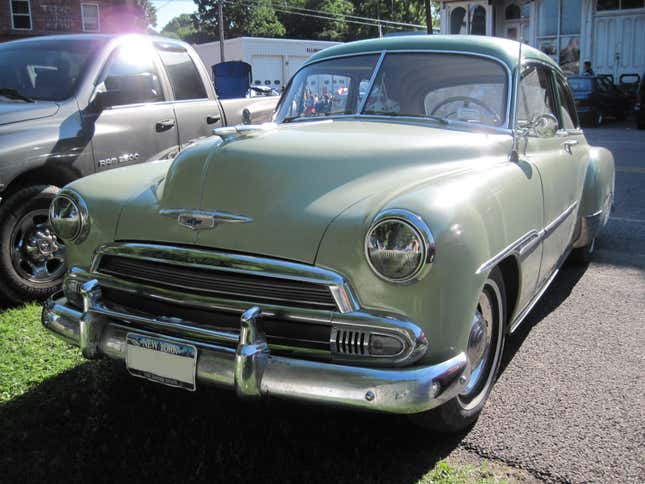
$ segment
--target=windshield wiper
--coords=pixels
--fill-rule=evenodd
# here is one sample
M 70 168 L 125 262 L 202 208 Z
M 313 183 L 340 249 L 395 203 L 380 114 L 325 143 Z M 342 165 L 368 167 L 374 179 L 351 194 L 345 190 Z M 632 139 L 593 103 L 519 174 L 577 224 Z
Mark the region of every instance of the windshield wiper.
M 18 90 L 10 88 L 0 88 L 0 95 L 11 99 L 15 99 L 22 100 L 33 104 L 34 100 L 20 93 Z

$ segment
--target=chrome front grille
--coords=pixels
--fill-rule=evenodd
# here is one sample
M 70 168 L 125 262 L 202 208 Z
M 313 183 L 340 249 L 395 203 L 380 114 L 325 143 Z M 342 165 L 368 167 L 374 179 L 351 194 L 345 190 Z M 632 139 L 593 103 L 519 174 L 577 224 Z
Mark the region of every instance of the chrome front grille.
M 201 266 L 178 264 L 169 261 L 151 260 L 106 254 L 102 256 L 98 265 L 97 272 L 131 282 L 172 290 L 179 290 L 183 293 L 209 296 L 254 304 L 268 304 L 277 306 L 336 311 L 337 305 L 328 285 L 300 280 L 264 275 L 258 275 Z

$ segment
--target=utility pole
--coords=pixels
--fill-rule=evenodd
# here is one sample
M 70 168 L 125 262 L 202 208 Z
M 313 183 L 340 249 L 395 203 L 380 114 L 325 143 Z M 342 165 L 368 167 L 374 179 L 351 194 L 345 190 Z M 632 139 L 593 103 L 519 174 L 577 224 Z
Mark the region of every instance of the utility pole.
M 383 38 L 382 26 L 380 20 L 380 0 L 377 0 L 376 7 L 377 13 L 378 29 L 380 39 L 382 36 Z
M 434 34 L 433 33 L 432 22 L 431 1 L 429 0 L 425 0 L 426 19 L 427 27 L 427 33 L 430 35 Z
M 224 39 L 224 35 L 223 12 L 223 0 L 218 0 L 218 16 L 219 34 L 220 56 L 220 62 L 225 62 Z

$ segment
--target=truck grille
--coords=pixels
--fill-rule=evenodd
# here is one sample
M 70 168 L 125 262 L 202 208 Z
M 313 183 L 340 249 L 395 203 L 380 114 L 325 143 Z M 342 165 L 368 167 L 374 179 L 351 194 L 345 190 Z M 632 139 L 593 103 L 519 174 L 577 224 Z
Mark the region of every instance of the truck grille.
M 103 255 L 98 266 L 98 272 L 124 280 L 172 290 L 179 290 L 183 293 L 203 295 L 250 303 L 334 311 L 338 309 L 328 285 L 314 283 L 277 277 L 256 275 L 199 267 L 180 265 L 170 263 L 132 258 L 115 255 Z

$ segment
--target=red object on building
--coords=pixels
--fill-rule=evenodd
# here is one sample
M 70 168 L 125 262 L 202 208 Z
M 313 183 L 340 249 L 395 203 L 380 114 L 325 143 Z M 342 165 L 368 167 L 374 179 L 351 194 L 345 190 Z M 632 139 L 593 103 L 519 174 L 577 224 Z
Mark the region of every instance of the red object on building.
M 146 31 L 147 25 L 144 9 L 137 0 L 1 0 L 0 5 L 0 41 L 6 41 L 33 36 L 78 33 L 142 33 Z

